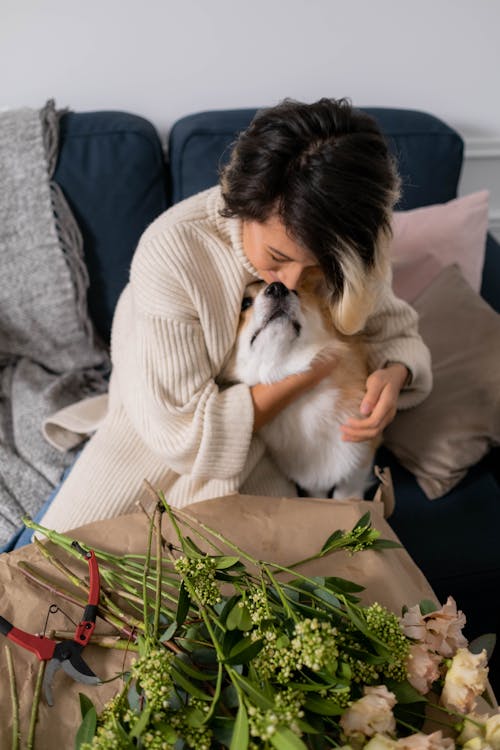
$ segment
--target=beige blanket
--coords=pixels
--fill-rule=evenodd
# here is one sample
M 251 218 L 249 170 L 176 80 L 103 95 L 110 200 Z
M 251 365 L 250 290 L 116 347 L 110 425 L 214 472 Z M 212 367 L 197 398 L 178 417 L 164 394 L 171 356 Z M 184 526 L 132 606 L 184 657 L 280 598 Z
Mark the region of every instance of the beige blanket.
M 397 539 L 384 519 L 382 504 L 362 501 L 341 501 L 295 498 L 274 498 L 236 495 L 194 504 L 188 508 L 191 514 L 216 528 L 255 557 L 287 565 L 316 553 L 335 529 L 350 529 L 367 510 L 371 511 L 373 524 L 385 538 Z M 362 597 L 365 604 L 376 600 L 399 614 L 403 604 L 413 605 L 424 598 L 436 600 L 432 589 L 404 549 L 390 549 L 383 552 L 366 551 L 350 556 L 342 552 L 305 565 L 301 570 L 310 575 L 335 575 L 354 580 L 367 588 Z M 34 632 L 42 631 L 50 602 L 56 602 L 77 622 L 83 611 L 28 582 L 18 568 L 18 561 L 27 561 L 56 579 L 57 573 L 34 546 L 30 546 L 0 557 L 0 614 L 19 628 Z M 88 695 L 98 710 L 121 686 L 120 680 L 90 688 L 73 681 L 61 670 L 54 678 L 54 708 L 41 703 L 35 743 L 36 750 L 70 749 L 74 747 L 74 736 L 80 721 L 78 692 Z M 4 644 L 9 643 L 13 656 L 21 709 L 21 728 L 25 743 L 35 683 L 39 663 L 35 655 L 0 637 L 0 748 L 11 748 L 11 705 Z M 89 545 L 119 553 L 132 552 L 143 553 L 146 547 L 148 521 L 143 512 L 85 526 L 73 532 L 71 536 Z M 122 652 L 106 650 L 90 645 L 84 652 L 85 660 L 103 680 L 123 670 L 129 659 Z M 59 613 L 50 619 L 50 627 L 70 631 L 73 626 Z M 98 619 L 96 633 L 112 632 L 107 624 Z M 166 539 L 174 539 L 168 520 L 163 518 Z

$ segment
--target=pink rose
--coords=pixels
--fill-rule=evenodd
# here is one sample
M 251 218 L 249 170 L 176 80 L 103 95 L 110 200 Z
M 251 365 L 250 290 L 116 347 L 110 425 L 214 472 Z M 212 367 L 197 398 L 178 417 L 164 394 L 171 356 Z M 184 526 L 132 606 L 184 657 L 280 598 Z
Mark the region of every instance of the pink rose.
M 429 692 L 432 684 L 439 676 L 439 668 L 442 658 L 440 655 L 430 652 L 428 648 L 423 644 L 411 644 L 406 663 L 409 683 L 421 694 L 424 695 Z
M 445 604 L 440 609 L 425 615 L 421 614 L 418 605 L 411 608 L 406 612 L 401 621 L 402 629 L 406 636 L 426 645 L 432 650 L 445 657 L 452 657 L 458 649 L 467 646 L 467 641 L 462 634 L 462 629 L 465 625 L 466 619 L 462 611 L 458 611 L 454 599 L 450 596 Z

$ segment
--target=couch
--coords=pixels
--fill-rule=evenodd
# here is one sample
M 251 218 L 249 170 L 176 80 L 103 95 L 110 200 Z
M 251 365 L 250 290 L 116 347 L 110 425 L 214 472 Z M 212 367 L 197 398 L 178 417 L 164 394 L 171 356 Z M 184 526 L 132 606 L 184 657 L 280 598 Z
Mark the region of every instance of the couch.
M 96 330 L 104 341 L 109 341 L 113 311 L 119 295 L 127 281 L 130 261 L 139 237 L 148 224 L 168 206 L 216 183 L 219 166 L 227 160 L 234 136 L 248 124 L 256 110 L 244 109 L 192 114 L 174 123 L 165 151 L 152 124 L 139 116 L 118 112 L 68 113 L 61 120 L 61 152 L 54 177 L 65 194 L 83 233 L 86 264 L 90 275 L 88 305 Z M 377 457 L 377 464 L 391 468 L 397 502 L 390 523 L 443 602 L 450 593 L 468 616 L 467 635 L 472 638 L 484 632 L 500 632 L 500 602 L 496 594 L 500 580 L 500 548 L 497 537 L 500 526 L 500 493 L 499 452 L 496 448 L 483 458 L 452 491 L 435 501 L 428 500 L 410 472 L 403 468 L 392 453 L 382 446 Z M 463 141 L 457 132 L 431 115 L 411 110 L 366 109 L 377 119 L 397 160 L 404 184 L 399 209 L 406 210 L 449 201 L 456 197 L 463 156 Z M 488 235 L 481 295 L 496 311 L 500 311 L 500 245 Z M 497 649 L 491 664 L 493 684 L 499 663 Z

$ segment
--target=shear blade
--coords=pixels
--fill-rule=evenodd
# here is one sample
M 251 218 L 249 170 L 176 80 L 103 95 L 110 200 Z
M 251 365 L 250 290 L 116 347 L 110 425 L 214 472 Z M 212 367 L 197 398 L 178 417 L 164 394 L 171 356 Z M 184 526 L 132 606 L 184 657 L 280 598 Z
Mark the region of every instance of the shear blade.
M 94 685 L 99 684 L 101 681 L 82 659 L 73 656 L 72 661 L 66 659 L 61 662 L 62 669 L 73 679 L 84 684 Z

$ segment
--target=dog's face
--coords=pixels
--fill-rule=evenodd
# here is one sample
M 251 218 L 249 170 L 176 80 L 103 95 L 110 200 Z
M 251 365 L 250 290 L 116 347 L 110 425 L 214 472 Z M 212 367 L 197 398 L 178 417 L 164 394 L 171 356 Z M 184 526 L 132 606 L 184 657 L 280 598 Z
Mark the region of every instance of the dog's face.
M 314 356 L 331 341 L 331 335 L 326 328 L 320 308 L 310 289 L 290 290 L 278 281 L 267 285 L 263 282 L 255 282 L 247 287 L 243 301 L 236 343 L 230 360 L 224 371 L 225 378 L 251 385 L 274 382 L 292 374 L 306 370 Z

